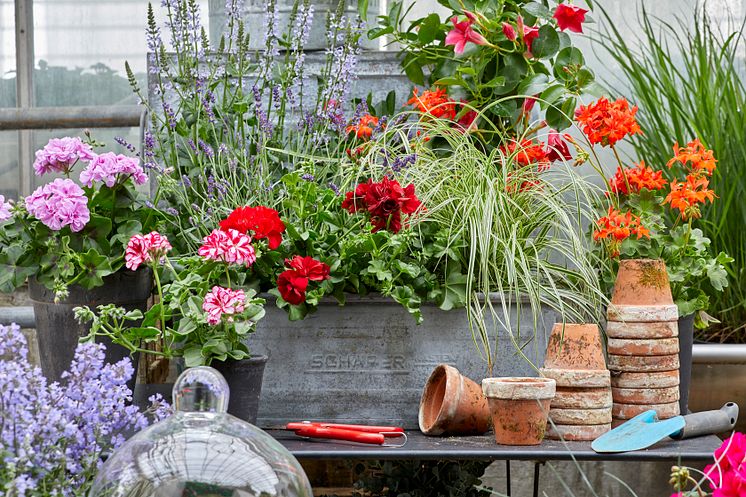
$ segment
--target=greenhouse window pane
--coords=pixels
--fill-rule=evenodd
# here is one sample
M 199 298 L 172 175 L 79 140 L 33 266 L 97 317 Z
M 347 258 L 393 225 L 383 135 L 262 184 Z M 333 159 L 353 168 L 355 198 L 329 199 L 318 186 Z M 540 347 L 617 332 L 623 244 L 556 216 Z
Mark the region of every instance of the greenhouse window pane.
M 8 198 L 16 199 L 18 196 L 19 176 L 18 159 L 18 133 L 14 131 L 0 131 L 0 194 Z

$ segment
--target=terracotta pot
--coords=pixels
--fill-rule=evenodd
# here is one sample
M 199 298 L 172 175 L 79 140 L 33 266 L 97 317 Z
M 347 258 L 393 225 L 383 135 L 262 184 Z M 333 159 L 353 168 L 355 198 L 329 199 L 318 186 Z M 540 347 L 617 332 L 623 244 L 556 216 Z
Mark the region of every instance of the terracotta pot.
M 597 370 L 554 369 L 546 368 L 540 368 L 540 374 L 545 377 L 555 379 L 557 386 L 566 387 L 601 388 L 610 386 L 610 373 L 609 369 Z
M 595 388 L 563 387 L 557 385 L 556 394 L 551 404 L 551 409 L 593 409 L 610 408 L 612 405 L 612 396 L 610 387 Z
M 611 377 L 611 386 L 617 388 L 641 388 L 656 389 L 670 387 L 679 385 L 679 370 L 672 371 L 650 372 L 615 372 Z
M 477 383 L 461 374 L 456 368 L 445 364 L 440 364 L 434 370 L 428 379 L 422 394 L 419 409 L 419 427 L 424 434 L 433 436 L 446 435 L 461 435 L 482 434 L 488 432 L 490 425 L 490 414 L 486 399 Z
M 609 354 L 608 358 L 610 371 L 637 372 L 678 371 L 679 367 L 679 354 L 652 356 L 622 356 Z
M 487 398 L 492 419 L 496 442 L 505 445 L 537 445 L 541 443 L 545 434 L 551 400 L 555 396 L 556 383 L 553 379 L 545 378 L 507 377 L 505 378 L 487 378 L 482 381 L 482 387 L 484 394 Z
M 638 404 L 623 404 L 615 402 L 612 411 L 613 419 L 630 419 L 648 410 L 655 410 L 659 419 L 668 419 L 679 415 L 680 413 L 678 401 L 667 403 L 642 405 Z
M 600 332 L 597 324 L 582 324 L 556 323 L 553 328 L 549 339 L 545 358 L 544 367 L 550 369 L 602 370 L 606 369 Z
M 674 304 L 665 265 L 662 260 L 642 259 L 621 260 L 611 300 L 612 305 L 637 305 L 654 306 Z
M 592 441 L 610 430 L 613 425 L 609 424 L 593 425 L 561 425 L 557 424 L 548 426 L 546 437 L 554 440 L 577 441 Z

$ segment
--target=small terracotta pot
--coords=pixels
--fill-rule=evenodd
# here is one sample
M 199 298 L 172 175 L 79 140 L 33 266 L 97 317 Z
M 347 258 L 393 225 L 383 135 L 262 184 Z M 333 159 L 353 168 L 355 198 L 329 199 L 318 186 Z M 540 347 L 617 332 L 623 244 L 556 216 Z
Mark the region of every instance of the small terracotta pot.
M 438 436 L 443 435 L 461 435 L 482 434 L 488 432 L 490 425 L 490 414 L 487 402 L 480 387 L 477 383 L 461 374 L 456 368 L 441 363 L 433 371 L 427 381 L 421 398 L 419 410 L 419 428 L 426 435 Z
M 484 394 L 487 398 L 492 419 L 496 442 L 505 445 L 539 445 L 544 438 L 551 401 L 555 395 L 556 385 L 555 380 L 547 378 L 508 377 L 504 378 L 487 378 L 482 381 L 482 387 Z
M 553 328 L 549 339 L 544 363 L 544 367 L 550 369 L 571 369 L 602 370 L 606 369 L 599 327 L 595 324 L 584 324 L 556 323 Z
M 620 261 L 619 269 L 612 294 L 611 303 L 618 305 L 659 305 L 674 304 L 665 265 L 662 260 L 642 259 L 630 259 Z

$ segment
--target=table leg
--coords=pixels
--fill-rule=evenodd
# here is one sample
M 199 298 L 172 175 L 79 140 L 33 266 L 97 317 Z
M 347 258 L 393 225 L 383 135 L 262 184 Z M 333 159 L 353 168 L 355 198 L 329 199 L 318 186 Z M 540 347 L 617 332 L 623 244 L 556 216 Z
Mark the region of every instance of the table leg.
M 542 461 L 536 461 L 534 466 L 533 487 L 533 497 L 539 497 L 539 492 L 540 470 L 540 465 L 545 463 Z
M 506 495 L 507 497 L 511 497 L 511 479 L 510 464 L 510 460 L 506 460 Z

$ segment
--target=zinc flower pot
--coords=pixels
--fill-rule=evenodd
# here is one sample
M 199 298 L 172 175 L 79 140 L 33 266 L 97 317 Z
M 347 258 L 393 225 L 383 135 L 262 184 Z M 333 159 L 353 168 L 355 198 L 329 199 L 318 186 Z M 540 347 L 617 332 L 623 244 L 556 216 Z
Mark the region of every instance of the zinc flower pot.
M 679 338 L 679 375 L 680 379 L 679 390 L 679 396 L 680 412 L 685 415 L 688 411 L 689 395 L 692 373 L 692 362 L 694 326 L 694 314 L 688 316 L 680 317 L 678 321 Z
M 487 378 L 482 381 L 483 391 L 488 400 L 496 442 L 502 445 L 539 445 L 544 438 L 549 414 L 550 404 L 555 395 L 556 389 L 556 381 L 548 378 L 518 377 L 506 377 L 504 378 Z
M 448 435 L 467 435 L 482 434 L 488 431 L 490 424 L 490 415 L 486 399 L 483 394 L 480 386 L 472 380 L 464 376 L 454 367 L 442 364 L 436 367 L 426 383 L 420 404 L 419 413 L 419 427 L 424 434 L 433 436 Z
M 419 326 L 403 306 L 381 295 L 347 295 L 345 305 L 340 307 L 335 299 L 323 299 L 316 312 L 299 321 L 289 321 L 286 311 L 275 306 L 274 297 L 267 295 L 266 314 L 246 343 L 253 354 L 269 356 L 265 374 L 271 380 L 264 384 L 257 423 L 262 428 L 283 427 L 287 422 L 302 420 L 394 425 L 412 429 L 419 429 L 418 414 L 423 388 L 434 368 L 440 364 L 452 365 L 463 375 L 478 382 L 489 375 L 486 363 L 475 346 L 465 309 L 444 311 L 432 305 L 422 305 L 424 322 Z M 548 332 L 556 320 L 556 314 L 549 309 L 545 310 L 536 330 L 524 323 L 533 323 L 530 310 L 524 304 L 520 313 L 514 304 L 509 309 L 513 335 L 527 358 L 537 367 L 543 362 Z M 507 331 L 489 321 L 486 325 L 501 332 L 493 344 L 493 355 L 498 358 L 492 375 L 511 376 L 530 376 L 535 370 L 515 348 Z
M 69 367 L 80 338 L 88 334 L 91 324 L 81 324 L 75 319 L 73 308 L 86 305 L 94 310 L 97 305 L 114 304 L 129 310 L 147 311 L 147 301 L 151 294 L 152 284 L 152 271 L 146 267 L 137 271 L 122 270 L 103 278 L 104 285 L 89 290 L 77 285 L 69 286 L 69 296 L 61 302 L 55 303 L 55 292 L 38 283 L 35 278 L 29 278 L 29 295 L 33 305 L 41 368 L 43 373 L 49 381 L 59 381 L 62 373 Z M 99 341 L 106 346 L 105 359 L 107 363 L 114 363 L 129 355 L 126 348 L 111 343 L 108 339 L 103 338 Z M 136 376 L 134 373 L 128 385 L 133 390 Z M 132 357 L 133 366 L 136 372 L 138 359 L 136 355 Z
M 211 366 L 220 372 L 228 384 L 230 391 L 228 413 L 252 424 L 256 424 L 265 369 L 269 357 L 262 355 L 253 355 L 249 358 L 240 360 L 213 361 Z

